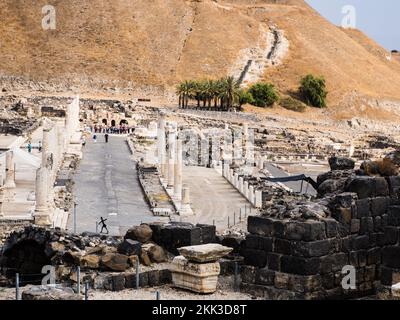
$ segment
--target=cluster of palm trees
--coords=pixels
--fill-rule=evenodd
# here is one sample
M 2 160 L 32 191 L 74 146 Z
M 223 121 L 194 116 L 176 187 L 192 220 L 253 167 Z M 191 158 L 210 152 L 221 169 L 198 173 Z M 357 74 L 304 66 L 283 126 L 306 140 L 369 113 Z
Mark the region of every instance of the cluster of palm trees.
M 217 80 L 208 79 L 196 81 L 194 80 L 187 80 L 182 82 L 177 86 L 176 93 L 179 98 L 179 108 L 188 108 L 192 101 L 196 101 L 197 105 L 197 108 L 203 108 L 228 111 L 232 110 L 236 107 L 241 107 L 241 99 L 242 91 L 239 82 L 233 77 L 228 76 Z

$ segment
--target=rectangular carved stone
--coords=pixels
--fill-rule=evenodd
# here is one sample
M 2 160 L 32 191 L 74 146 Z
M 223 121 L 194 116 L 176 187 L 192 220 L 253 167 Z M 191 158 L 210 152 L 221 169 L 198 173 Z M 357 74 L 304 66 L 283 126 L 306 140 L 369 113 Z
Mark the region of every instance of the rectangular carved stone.
M 379 232 L 383 231 L 382 218 L 381 216 L 376 216 L 378 217 L 374 217 L 374 230 L 375 232 Z
M 273 236 L 274 234 L 273 219 L 268 218 L 264 217 L 250 216 L 248 218 L 248 231 L 249 233 L 263 236 Z
M 351 233 L 359 233 L 360 229 L 360 219 L 352 219 L 351 222 Z
M 400 246 L 389 246 L 382 249 L 382 262 L 385 266 L 393 268 L 400 268 Z
M 386 197 L 379 197 L 375 198 L 372 198 L 371 201 L 371 215 L 374 216 L 380 216 L 386 213 L 390 200 L 390 198 Z
M 176 256 L 171 264 L 172 280 L 174 286 L 195 292 L 200 293 L 212 293 L 216 291 L 217 284 L 218 280 L 218 276 L 220 273 L 220 266 L 218 262 L 204 263 L 193 263 L 188 261 L 182 256 Z
M 352 247 L 356 250 L 364 249 L 368 248 L 369 244 L 369 237 L 366 235 L 360 235 L 362 236 L 358 236 L 353 239 Z
M 381 261 L 381 248 L 373 248 L 367 251 L 367 264 L 370 265 L 375 264 L 379 264 Z
M 364 217 L 359 220 L 361 220 L 360 229 L 360 234 L 366 234 L 372 232 L 373 232 L 373 218 L 371 217 Z
M 328 238 L 332 238 L 337 236 L 338 234 L 339 222 L 334 219 L 328 218 L 324 219 L 321 220 L 325 223 L 326 234 Z
M 348 258 L 348 254 L 344 253 L 336 253 L 331 255 L 332 263 L 332 271 L 337 271 L 342 270 L 343 266 L 347 265 L 349 262 Z
M 357 217 L 359 219 L 363 217 L 367 217 L 370 216 L 370 203 L 368 198 L 364 199 L 361 199 L 356 201 L 356 205 Z
M 256 276 L 258 272 L 258 270 L 256 267 L 247 265 L 243 265 L 241 268 L 241 278 L 242 282 L 254 284 L 256 281 Z M 258 269 L 261 270 L 263 269 Z
M 280 272 L 275 272 L 274 282 L 274 286 L 278 289 L 288 289 L 289 283 L 289 274 Z
M 300 275 L 296 275 L 290 274 L 289 277 L 289 286 L 288 284 L 289 289 L 295 291 L 295 292 L 304 293 L 312 292 L 323 289 L 322 288 L 322 277 L 319 275 L 304 276 Z
M 320 273 L 320 267 L 321 263 L 320 258 L 304 258 L 289 256 L 282 256 L 281 261 L 281 271 L 283 272 L 296 274 L 303 275 L 314 275 Z
M 399 234 L 399 229 L 396 227 L 389 226 L 384 229 L 384 244 L 387 245 L 393 245 L 397 243 L 398 242 Z
M 331 243 L 331 241 L 327 239 L 323 240 L 308 242 L 294 242 L 292 246 L 293 250 L 293 255 L 297 256 L 308 257 L 318 257 L 326 255 L 330 253 L 332 248 Z
M 285 228 L 283 237 L 288 240 L 309 241 L 321 240 L 326 238 L 325 228 L 325 224 L 323 222 L 311 221 L 304 222 L 294 221 L 289 221 L 285 224 Z
M 245 264 L 258 267 L 265 267 L 267 263 L 267 252 L 262 250 L 252 249 L 247 249 L 247 248 L 243 250 L 244 260 L 245 258 Z
M 292 244 L 294 244 L 294 241 L 287 240 L 283 239 L 275 238 L 274 243 L 274 252 L 282 254 L 291 255 L 292 253 Z
M 267 252 L 271 252 L 272 251 L 273 243 L 273 238 L 260 236 L 259 235 L 249 234 L 246 238 L 246 248 L 261 250 L 263 250 Z
M 359 267 L 365 267 L 367 264 L 367 251 L 365 250 L 362 250 L 358 251 L 358 263 Z
M 268 253 L 267 256 L 267 261 L 268 269 L 279 271 L 281 270 L 281 259 L 282 255 L 280 254 L 272 253 Z
M 388 225 L 391 226 L 400 226 L 400 206 L 390 206 L 388 209 Z
M 267 268 L 261 268 L 263 269 L 258 269 L 256 273 L 256 282 L 257 284 L 266 285 L 273 285 L 275 280 L 275 274 L 276 272 Z
M 204 244 L 211 243 L 215 243 L 216 239 L 216 226 L 204 224 L 197 224 L 196 227 L 199 227 L 201 230 L 201 243 Z

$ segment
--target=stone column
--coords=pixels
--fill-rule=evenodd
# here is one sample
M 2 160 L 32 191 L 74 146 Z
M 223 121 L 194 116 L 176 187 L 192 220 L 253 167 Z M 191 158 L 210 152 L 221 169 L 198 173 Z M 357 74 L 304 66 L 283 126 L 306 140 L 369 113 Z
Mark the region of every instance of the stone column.
M 248 199 L 251 204 L 254 204 L 254 186 L 252 185 L 249 186 Z
M 168 181 L 167 188 L 173 188 L 174 186 L 175 178 L 174 178 L 176 151 L 176 133 L 175 129 L 172 125 L 168 133 Z
M 243 185 L 244 187 L 244 179 L 243 177 L 239 177 L 239 182 L 238 186 L 239 192 L 243 194 L 244 192 Z
M 190 190 L 188 186 L 187 185 L 183 185 L 182 192 L 182 196 L 181 207 L 179 211 L 180 214 L 182 215 L 191 214 L 193 213 L 190 205 Z
M 12 189 L 16 187 L 15 180 L 15 174 L 14 159 L 14 155 L 13 151 L 8 151 L 6 154 L 6 178 L 5 180 L 4 187 L 8 189 Z
M 175 181 L 174 182 L 174 196 L 177 200 L 181 200 L 182 196 L 182 175 L 183 165 L 182 146 L 182 142 L 179 138 L 176 141 L 176 157 L 175 170 L 174 177 Z
M 248 181 L 245 181 L 244 184 L 244 194 L 245 198 L 248 198 L 248 191 L 249 185 Z
M 255 193 L 255 207 L 258 208 L 262 208 L 262 191 L 260 190 L 256 190 Z
M 263 157 L 260 157 L 258 163 L 258 168 L 259 170 L 263 170 L 264 168 L 264 161 Z
M 34 216 L 35 220 L 35 224 L 40 225 L 51 225 L 50 212 L 48 206 L 48 191 L 49 173 L 47 168 L 43 166 L 38 169 L 36 173 L 36 177 L 35 196 L 36 204 Z
M 238 173 L 234 173 L 234 185 L 237 190 L 239 187 L 239 177 Z
M 166 164 L 166 147 L 165 128 L 166 124 L 165 120 L 165 116 L 166 115 L 162 114 L 160 116 L 158 128 L 158 158 L 161 177 L 165 178 L 166 176 L 167 171 Z
M 4 176 L 0 175 L 0 217 L 4 217 L 4 208 L 5 196 L 4 192 L 3 177 Z

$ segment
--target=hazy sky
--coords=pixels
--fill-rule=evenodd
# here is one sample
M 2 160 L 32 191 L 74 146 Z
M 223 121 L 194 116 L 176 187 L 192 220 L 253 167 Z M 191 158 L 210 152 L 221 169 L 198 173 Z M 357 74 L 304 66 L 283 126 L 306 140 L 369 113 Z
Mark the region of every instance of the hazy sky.
M 356 28 L 361 30 L 384 47 L 389 50 L 395 49 L 400 50 L 400 0 L 306 0 L 310 5 L 326 18 L 336 25 L 341 25 L 343 17 L 347 14 L 342 14 L 342 8 L 347 5 L 354 5 L 356 16 Z

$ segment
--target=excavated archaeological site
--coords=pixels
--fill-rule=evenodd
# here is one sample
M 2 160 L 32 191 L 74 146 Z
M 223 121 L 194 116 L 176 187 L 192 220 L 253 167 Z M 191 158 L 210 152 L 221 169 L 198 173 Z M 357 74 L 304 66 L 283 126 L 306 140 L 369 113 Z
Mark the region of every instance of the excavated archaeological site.
M 0 16 L 4 22 L 0 26 L 0 108 L 0 300 L 156 300 L 206 299 L 225 300 L 312 300 L 357 299 L 398 300 L 400 296 L 400 132 L 399 118 L 400 66 L 398 59 L 388 60 L 384 49 L 359 31 L 333 26 L 302 0 L 147 1 L 66 1 L 56 2 L 57 29 L 44 31 L 40 28 L 42 1 L 5 1 L 0 2 Z M 243 88 L 259 81 L 271 82 L 282 97 L 294 97 L 301 77 L 309 73 L 325 76 L 328 91 L 327 108 L 319 109 L 306 106 L 304 112 L 288 111 L 277 102 L 271 107 L 261 108 L 246 104 L 232 112 L 199 105 L 193 96 L 187 109 L 178 107 L 177 84 L 184 80 L 216 79 L 225 76 L 233 76 Z

